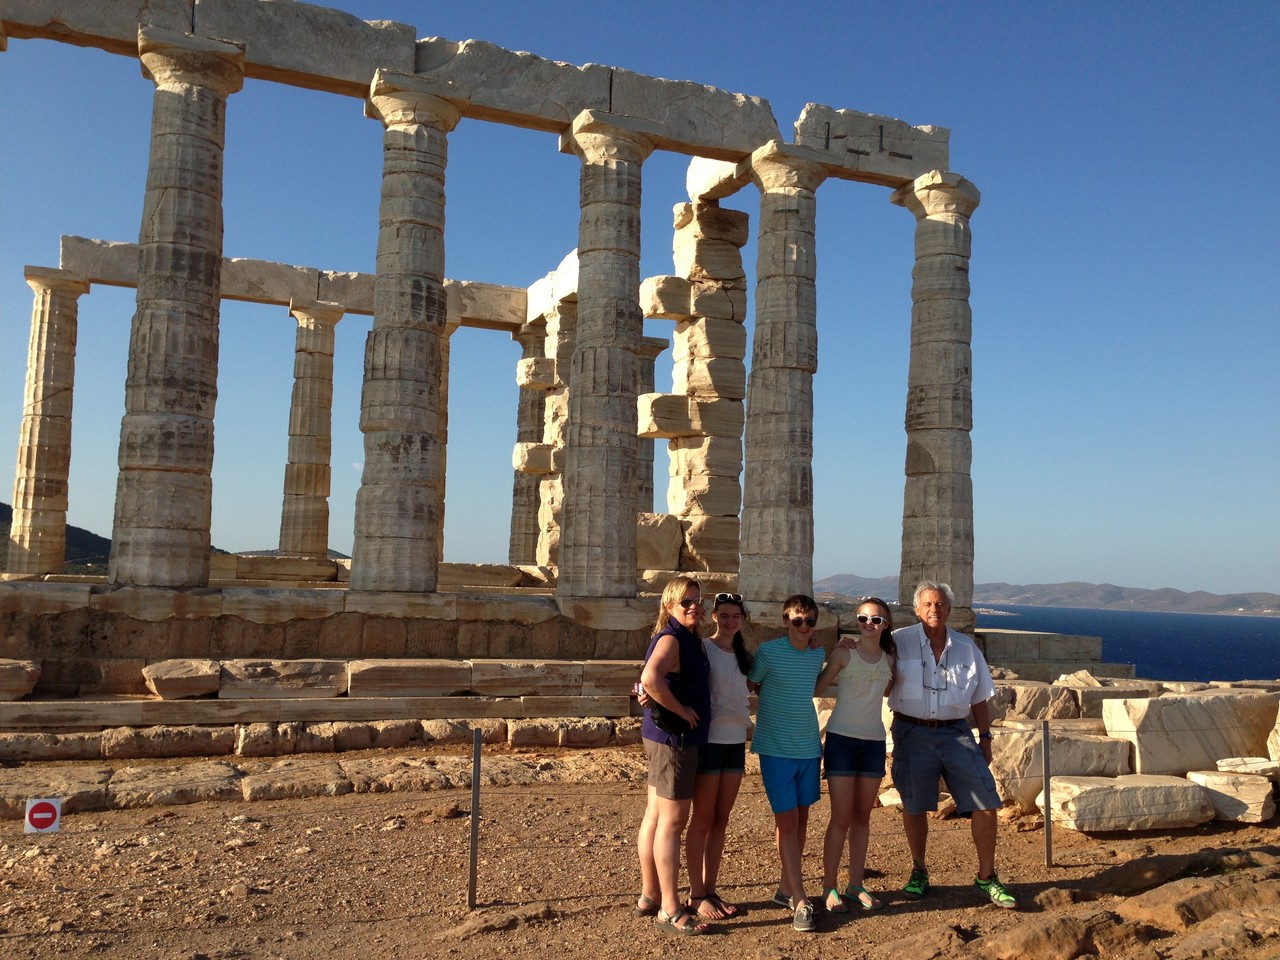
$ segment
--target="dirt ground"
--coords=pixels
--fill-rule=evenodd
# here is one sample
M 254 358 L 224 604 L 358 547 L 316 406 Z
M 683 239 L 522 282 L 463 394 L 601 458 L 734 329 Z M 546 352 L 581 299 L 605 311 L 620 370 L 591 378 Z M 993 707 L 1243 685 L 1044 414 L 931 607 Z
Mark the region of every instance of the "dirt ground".
M 874 914 L 820 915 L 817 934 L 794 933 L 788 912 L 769 904 L 778 878 L 771 819 L 758 777 L 748 775 L 731 823 L 720 892 L 745 908 L 745 915 L 716 925 L 711 936 L 678 939 L 631 915 L 638 886 L 634 834 L 644 807 L 644 784 L 625 771 L 616 779 L 602 773 L 594 781 L 482 788 L 475 910 L 468 909 L 470 789 L 377 793 L 259 802 L 214 802 L 66 815 L 59 834 L 23 835 L 21 822 L 0 822 L 0 957 L 45 960 L 70 957 L 255 958 L 391 958 L 589 957 L 611 960 L 644 956 L 796 958 L 868 955 L 876 946 L 950 926 L 968 941 L 1094 897 L 1093 886 L 1121 864 L 1155 854 L 1273 845 L 1277 839 L 1275 827 L 1214 824 L 1176 832 L 1089 836 L 1058 828 L 1053 835 L 1054 866 L 1046 866 L 1045 832 L 1037 819 L 1002 820 L 998 867 L 1023 904 L 1016 913 L 987 904 L 973 887 L 974 861 L 966 820 L 934 821 L 929 844 L 933 891 L 921 902 L 906 901 L 898 892 L 910 865 L 897 811 L 879 808 L 873 813 L 869 888 L 881 892 L 887 908 Z M 804 871 L 816 897 L 821 879 L 820 844 L 827 820 L 825 796 L 813 813 Z M 609 751 L 527 755 L 532 762 L 609 770 Z

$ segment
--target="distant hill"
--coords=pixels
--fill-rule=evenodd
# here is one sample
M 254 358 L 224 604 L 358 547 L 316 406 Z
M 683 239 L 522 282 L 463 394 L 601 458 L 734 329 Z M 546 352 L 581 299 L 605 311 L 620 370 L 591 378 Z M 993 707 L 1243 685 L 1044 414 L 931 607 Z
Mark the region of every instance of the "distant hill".
M 111 548 L 111 540 L 79 527 L 67 525 L 65 558 L 66 556 L 65 573 L 96 575 L 105 574 Z M 5 503 L 0 503 L 0 571 L 7 569 L 8 538 L 12 522 L 12 506 Z M 226 553 L 212 546 L 211 553 Z
M 66 536 L 66 562 L 67 572 L 89 573 L 105 572 L 105 566 L 108 562 L 111 546 L 111 540 L 79 527 L 68 525 Z M 5 569 L 7 564 L 8 538 L 12 522 L 12 506 L 5 503 L 0 503 L 0 570 Z
M 983 583 L 974 585 L 974 604 L 1020 605 L 1167 612 L 1280 616 L 1280 595 L 1260 592 L 1217 595 L 1202 591 L 1188 593 L 1170 588 L 1153 590 L 1076 581 L 1067 583 L 1018 585 L 1003 583 Z M 866 578 L 843 573 L 814 582 L 815 593 L 839 593 L 851 597 L 874 595 L 890 600 L 897 596 L 898 577 Z

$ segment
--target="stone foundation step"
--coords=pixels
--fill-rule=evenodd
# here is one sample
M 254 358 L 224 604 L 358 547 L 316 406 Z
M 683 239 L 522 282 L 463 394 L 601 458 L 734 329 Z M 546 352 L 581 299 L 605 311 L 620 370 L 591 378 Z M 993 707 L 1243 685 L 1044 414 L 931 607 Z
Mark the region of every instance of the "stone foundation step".
M 210 725 L 289 721 L 345 721 L 457 719 L 475 718 L 520 719 L 563 717 L 589 717 L 618 718 L 631 716 L 637 702 L 628 695 L 610 696 L 526 696 L 507 698 L 468 696 L 361 698 L 227 700 L 223 699 L 159 700 L 133 698 L 106 700 L 28 700 L 0 703 L 0 731 L 90 729 L 124 726 L 139 727 L 161 725 Z

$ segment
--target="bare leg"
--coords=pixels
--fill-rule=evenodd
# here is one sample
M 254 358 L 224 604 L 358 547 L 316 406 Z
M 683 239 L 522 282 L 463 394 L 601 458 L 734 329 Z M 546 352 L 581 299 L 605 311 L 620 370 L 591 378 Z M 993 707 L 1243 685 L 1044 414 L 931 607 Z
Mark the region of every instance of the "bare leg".
M 708 843 L 713 826 L 721 783 L 720 774 L 699 774 L 696 780 L 695 791 L 692 803 L 692 812 L 686 837 L 686 862 L 689 878 L 690 905 L 702 915 L 710 919 L 722 919 L 723 915 L 715 906 L 705 900 L 708 891 L 714 889 L 714 879 L 708 879 Z
M 776 838 L 781 865 L 782 879 L 781 890 L 792 898 L 793 907 L 797 907 L 807 899 L 804 890 L 802 863 L 803 850 L 802 843 L 801 821 L 807 822 L 808 807 L 798 807 L 780 814 L 775 814 Z
M 990 878 L 995 872 L 995 858 L 997 834 L 997 811 L 992 809 L 975 811 L 971 815 L 971 832 L 978 858 L 978 877 L 985 880 Z
M 654 794 L 657 807 L 657 821 L 653 841 L 653 855 L 661 896 L 662 911 L 671 917 L 680 909 L 679 886 L 681 839 L 689 815 L 691 800 L 672 800 L 659 797 Z
M 827 891 L 837 887 L 840 862 L 853 818 L 854 790 L 855 778 L 844 776 L 832 776 L 827 778 L 830 803 L 830 817 L 823 842 L 823 890 Z M 828 907 L 832 907 L 832 903 L 828 902 Z
M 853 782 L 852 823 L 849 832 L 849 886 L 855 888 L 864 888 L 866 856 L 869 844 L 870 815 L 875 803 L 881 780 L 877 777 L 855 777 Z M 881 906 L 880 902 L 866 892 L 856 894 L 861 908 L 872 909 Z
M 926 869 L 926 855 L 928 828 L 928 817 L 926 813 L 916 814 L 909 814 L 904 810 L 902 815 L 904 829 L 914 868 Z
M 706 893 L 718 896 L 718 875 L 722 860 L 729 818 L 743 778 L 742 773 L 724 773 L 719 776 L 719 785 L 712 822 L 708 832 L 704 856 L 703 877 Z M 716 912 L 726 916 L 737 912 L 733 905 L 720 900 Z M 720 909 L 721 904 L 728 909 Z
M 659 903 L 661 895 L 656 864 L 654 858 L 654 839 L 658 818 L 657 797 L 654 790 L 651 786 L 647 793 L 647 806 L 637 836 L 637 848 L 642 882 L 640 896 L 655 904 Z M 645 903 L 641 902 L 636 905 L 644 908 Z

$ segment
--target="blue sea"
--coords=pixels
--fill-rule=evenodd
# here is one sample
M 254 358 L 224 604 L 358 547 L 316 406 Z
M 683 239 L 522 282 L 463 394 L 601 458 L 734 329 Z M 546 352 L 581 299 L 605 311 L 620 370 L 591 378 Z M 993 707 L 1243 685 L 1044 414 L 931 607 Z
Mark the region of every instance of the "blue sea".
M 1024 630 L 1102 637 L 1102 661 L 1135 664 L 1138 677 L 1162 680 L 1200 681 L 1280 678 L 1280 617 L 1243 616 L 1144 612 L 976 603 L 978 610 L 1002 611 L 998 614 L 977 612 L 977 628 Z

